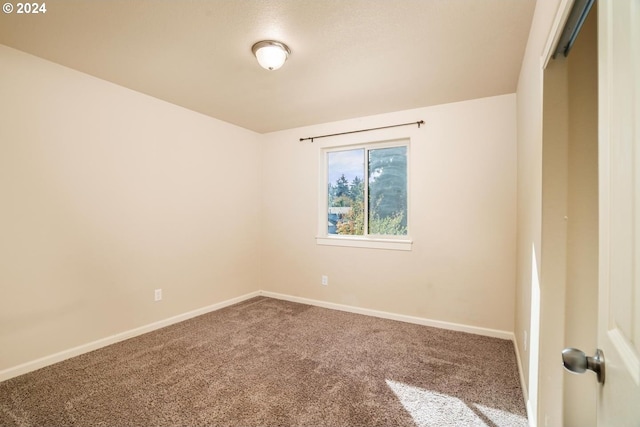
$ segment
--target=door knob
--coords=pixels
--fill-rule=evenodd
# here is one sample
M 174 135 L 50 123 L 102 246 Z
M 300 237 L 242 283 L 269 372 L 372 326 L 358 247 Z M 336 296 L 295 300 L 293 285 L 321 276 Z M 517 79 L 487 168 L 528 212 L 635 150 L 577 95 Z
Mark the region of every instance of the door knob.
M 588 369 L 596 373 L 598 382 L 604 385 L 605 377 L 605 363 L 603 351 L 599 349 L 596 350 L 596 354 L 592 357 L 587 356 L 583 351 L 573 348 L 567 348 L 562 351 L 562 356 L 564 368 L 572 372 L 582 374 Z

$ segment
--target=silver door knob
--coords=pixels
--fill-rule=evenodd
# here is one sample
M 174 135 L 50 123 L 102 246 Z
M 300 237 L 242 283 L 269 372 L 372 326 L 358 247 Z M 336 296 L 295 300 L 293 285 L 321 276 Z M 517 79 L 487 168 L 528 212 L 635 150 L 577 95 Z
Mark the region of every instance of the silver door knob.
M 599 349 L 596 350 L 596 354 L 592 357 L 588 357 L 583 351 L 573 348 L 567 348 L 562 351 L 562 356 L 564 368 L 572 372 L 580 374 L 585 372 L 586 370 L 590 370 L 596 373 L 598 382 L 604 385 L 605 377 L 605 364 L 603 351 Z

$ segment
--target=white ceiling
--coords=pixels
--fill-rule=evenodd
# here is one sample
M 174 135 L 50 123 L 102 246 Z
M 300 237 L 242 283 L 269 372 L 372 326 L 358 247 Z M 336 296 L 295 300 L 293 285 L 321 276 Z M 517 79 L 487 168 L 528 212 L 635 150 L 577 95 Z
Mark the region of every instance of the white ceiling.
M 519 73 L 535 4 L 533 0 L 74 0 L 48 0 L 46 15 L 0 14 L 0 43 L 155 97 L 258 132 L 266 132 L 369 115 L 515 92 Z M 251 51 L 252 44 L 263 39 L 275 39 L 287 43 L 293 52 L 282 69 L 270 72 L 259 67 Z

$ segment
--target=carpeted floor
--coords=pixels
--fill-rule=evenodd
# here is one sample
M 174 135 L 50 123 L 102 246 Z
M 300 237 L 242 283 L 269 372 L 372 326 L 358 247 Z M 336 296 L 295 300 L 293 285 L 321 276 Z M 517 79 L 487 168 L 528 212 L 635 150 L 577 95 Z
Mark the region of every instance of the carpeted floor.
M 431 426 L 528 426 L 513 346 L 509 341 L 342 312 L 262 297 L 258 297 L 239 304 L 97 350 L 13 379 L 0 383 L 0 425 L 5 426 Z

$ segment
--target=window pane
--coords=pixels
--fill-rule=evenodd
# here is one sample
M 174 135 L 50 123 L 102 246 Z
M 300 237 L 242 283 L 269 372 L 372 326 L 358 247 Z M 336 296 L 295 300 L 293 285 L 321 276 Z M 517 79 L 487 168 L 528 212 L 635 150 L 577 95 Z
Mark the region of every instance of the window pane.
M 369 174 L 368 221 L 368 234 L 377 235 L 407 235 L 407 146 L 369 150 L 368 162 Z
M 365 154 L 364 149 L 353 149 L 355 150 L 337 151 L 327 153 L 328 177 L 328 235 L 364 235 L 364 166 Z

